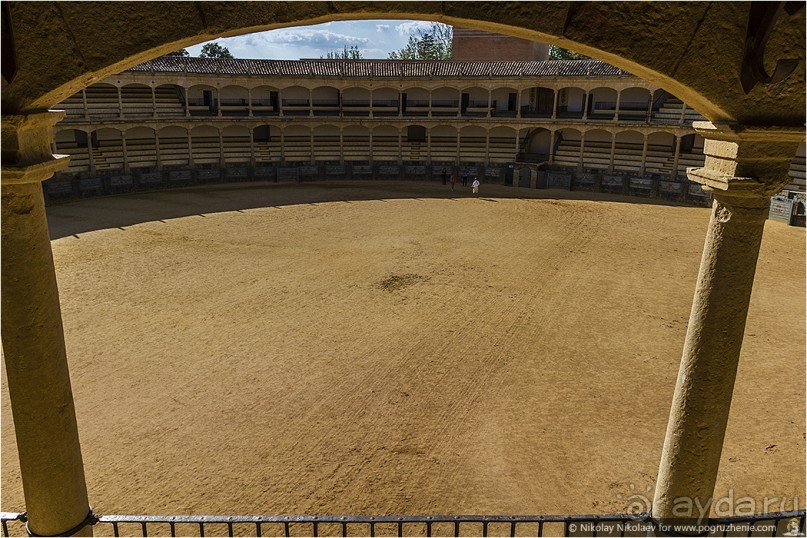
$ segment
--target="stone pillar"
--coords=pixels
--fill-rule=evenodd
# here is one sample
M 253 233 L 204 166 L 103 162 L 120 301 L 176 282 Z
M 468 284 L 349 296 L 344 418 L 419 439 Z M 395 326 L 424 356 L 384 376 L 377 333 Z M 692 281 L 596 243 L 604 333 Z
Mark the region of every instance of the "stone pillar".
M 339 136 L 340 146 L 340 165 L 344 165 L 345 161 L 344 148 L 344 143 L 343 128 L 340 128 Z
M 252 128 L 249 129 L 250 139 L 249 143 L 250 145 L 250 167 L 253 168 L 256 166 L 256 160 L 254 140 L 254 133 Z M 251 109 L 251 104 L 250 105 L 250 111 Z M 251 103 L 251 99 L 250 102 Z
M 613 173 L 614 169 L 615 148 L 616 144 L 616 134 L 612 132 L 612 141 L 610 151 L 609 167 L 608 169 L 609 173 Z
M 372 167 L 372 165 L 374 156 L 373 155 L 373 134 L 372 129 L 369 129 L 368 144 L 368 153 L 369 161 Z
M 187 131 L 188 153 L 188 166 L 193 168 L 194 164 L 193 152 L 192 139 L 191 130 L 189 128 Z
M 183 87 L 184 94 L 185 114 L 185 118 L 190 117 L 189 104 L 189 100 L 190 96 L 188 87 Z
M 29 532 L 45 536 L 73 532 L 77 535 L 92 536 L 92 527 L 82 526 L 90 512 L 65 347 L 57 284 L 46 218 L 41 182 L 67 166 L 70 157 L 51 154 L 50 146 L 54 124 L 65 116 L 63 111 L 21 115 L 3 115 L 2 121 L 2 265 L 0 272 L 2 285 L 0 322 L 9 394 L 17 444 Z
M 219 129 L 219 133 L 220 155 L 220 162 L 219 167 L 224 169 L 225 165 L 225 150 L 223 138 L 223 130 Z
M 645 134 L 644 137 L 642 154 L 640 171 L 640 175 L 644 175 L 646 168 L 646 160 L 648 148 L 648 141 L 649 135 Z
M 682 100 L 682 105 L 681 114 L 679 120 L 679 125 L 683 125 L 685 121 L 685 117 L 687 108 L 686 102 L 685 104 Z
M 158 172 L 162 170 L 162 164 L 160 146 L 158 133 L 157 129 L 154 129 L 155 143 L 156 164 Z
M 581 132 L 580 148 L 580 152 L 578 166 L 578 170 L 581 171 L 584 169 L 584 159 L 585 137 L 585 132 Z
M 652 118 L 652 110 L 654 98 L 654 92 L 650 91 L 648 106 L 647 112 L 646 115 L 646 122 L 650 122 Z
M 153 118 L 157 118 L 156 96 L 156 89 L 155 87 L 151 87 L 152 99 L 152 116 Z
M 662 526 L 660 535 L 683 531 L 677 524 L 693 524 L 699 515 L 696 507 L 691 514 L 686 512 L 687 507 L 708 506 L 713 496 L 743 337 L 763 228 L 770 204 L 770 197 L 787 184 L 790 163 L 804 134 L 803 129 L 777 128 L 745 128 L 734 125 L 716 126 L 709 122 L 696 122 L 694 127 L 704 138 L 705 167 L 688 171 L 689 179 L 702 184 L 715 195 L 709 224 L 661 459 L 652 511 L 653 518 Z
M 89 115 L 87 103 L 86 93 L 86 89 L 82 89 L 81 93 L 82 93 L 84 119 L 87 120 L 89 119 Z
M 517 118 L 521 118 L 521 99 L 522 91 L 518 89 L 517 93 L 516 108 L 516 116 Z
M 311 164 L 312 166 L 316 164 L 315 154 L 314 137 L 314 133 L 313 128 L 311 128 L 310 133 L 310 158 Z
M 558 101 L 559 89 L 554 89 L 553 104 L 551 119 L 555 120 L 557 117 L 557 107 Z
M 278 87 L 277 98 L 278 116 L 280 117 L 284 117 L 283 108 L 282 94 L 282 90 Z
M 677 178 L 677 172 L 680 154 L 681 143 L 682 141 L 682 135 L 677 135 L 676 139 L 673 162 L 673 168 L 671 174 L 671 178 Z
M 489 118 L 493 115 L 491 113 L 492 101 L 492 91 L 493 90 L 489 89 L 488 101 L 486 117 Z
M 583 102 L 583 114 L 582 118 L 585 122 L 588 118 L 588 108 L 589 98 L 590 92 L 586 90 L 585 95 Z
M 403 160 L 402 139 L 402 133 L 401 129 L 399 129 L 398 134 L 398 164 L 401 165 L 403 164 Z
M 117 93 L 119 109 L 119 118 L 123 120 L 123 113 L 122 98 L 122 94 L 121 87 L 117 87 Z M 85 107 L 86 109 L 86 105 L 85 103 Z
M 429 90 L 428 110 L 428 117 L 432 117 L 432 94 L 433 94 L 432 90 Z
M 615 106 L 615 111 L 613 121 L 618 122 L 619 120 L 619 110 L 621 102 L 621 90 L 617 90 L 617 98 Z
M 462 116 L 462 90 L 458 90 L 459 97 L 458 98 L 458 105 L 457 118 L 461 118 Z
M 369 119 L 374 117 L 373 110 L 373 91 L 372 88 L 369 92 L 369 108 L 368 115 Z
M 87 139 L 86 139 L 88 154 L 88 161 L 89 171 L 90 175 L 94 177 L 96 174 L 96 169 L 95 162 L 92 145 L 92 132 L 86 133 Z
M 314 108 L 313 101 L 313 89 L 309 89 L 309 117 L 313 117 L 314 115 L 314 111 L 313 106 Z
M 125 135 L 125 132 L 122 132 L 121 135 L 122 152 L 123 158 L 123 169 L 124 173 L 129 173 L 130 170 L 128 158 L 128 153 Z
M 222 117 L 221 98 L 221 88 L 216 87 L 216 91 L 217 113 L 217 117 Z
M 556 130 L 551 130 L 550 133 L 549 154 L 548 156 L 549 164 L 554 164 L 555 138 Z
M 248 115 L 249 117 L 253 117 L 252 96 L 251 88 L 248 88 Z
M 284 132 L 282 128 L 280 130 L 280 161 L 285 164 L 285 149 Z

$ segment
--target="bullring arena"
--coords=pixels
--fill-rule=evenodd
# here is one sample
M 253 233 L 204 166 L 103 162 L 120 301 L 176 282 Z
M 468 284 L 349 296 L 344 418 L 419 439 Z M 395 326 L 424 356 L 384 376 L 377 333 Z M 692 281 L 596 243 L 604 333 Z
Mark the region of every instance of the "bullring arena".
M 192 514 L 605 513 L 625 511 L 628 496 L 652 491 L 709 209 L 644 203 L 628 197 L 484 186 L 481 198 L 471 198 L 469 190 L 422 182 L 353 181 L 296 185 L 236 184 L 87 200 L 50 207 L 49 218 L 88 483 L 97 513 Z M 804 425 L 803 360 L 805 343 L 797 325 L 803 318 L 805 236 L 802 230 L 771 221 L 766 227 L 717 490 L 732 490 L 735 497 L 785 496 L 788 511 L 804 486 Z M 3 423 L 3 506 L 23 505 L 10 420 Z

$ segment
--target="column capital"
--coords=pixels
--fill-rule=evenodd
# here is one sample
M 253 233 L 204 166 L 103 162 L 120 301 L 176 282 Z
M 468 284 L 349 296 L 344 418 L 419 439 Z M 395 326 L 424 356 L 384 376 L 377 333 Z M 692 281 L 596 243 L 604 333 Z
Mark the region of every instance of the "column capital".
M 65 116 L 65 111 L 48 111 L 23 115 L 2 115 L 2 123 L 2 185 L 42 182 L 52 176 L 54 172 L 67 167 L 70 157 L 66 155 L 53 155 L 51 148 L 54 125 Z
M 780 191 L 789 182 L 788 171 L 799 145 L 805 138 L 805 130 L 788 127 L 759 127 L 725 123 L 716 124 L 708 122 L 693 122 L 694 130 L 704 137 L 705 164 L 703 168 L 689 168 L 686 173 L 689 179 L 702 185 L 704 189 L 724 198 L 755 199 L 766 199 Z

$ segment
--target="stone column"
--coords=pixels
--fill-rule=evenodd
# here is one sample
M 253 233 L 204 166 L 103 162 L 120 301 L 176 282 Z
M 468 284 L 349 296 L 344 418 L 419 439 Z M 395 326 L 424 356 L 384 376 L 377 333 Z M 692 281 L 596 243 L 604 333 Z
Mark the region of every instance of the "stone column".
M 621 102 L 621 90 L 617 90 L 617 98 L 615 106 L 615 111 L 613 121 L 618 123 L 619 119 L 619 110 Z
M 278 117 L 283 117 L 284 116 L 283 109 L 282 94 L 282 90 L 278 87 L 277 97 Z
M 685 104 L 682 100 L 682 105 L 681 114 L 679 120 L 679 125 L 683 125 L 685 121 L 685 117 L 687 108 L 686 102 Z
M 648 123 L 651 121 L 652 115 L 652 110 L 654 98 L 654 92 L 650 90 L 650 93 L 647 112 L 646 115 L 646 120 Z
M 309 89 L 309 117 L 313 117 L 314 116 L 313 93 L 313 89 Z
M 433 91 L 429 89 L 428 111 L 428 117 L 432 117 L 432 97 Z
M 661 526 L 661 535 L 683 531 L 677 524 L 693 524 L 699 512 L 687 513 L 687 506 L 708 506 L 715 494 L 714 490 L 730 406 L 762 234 L 772 195 L 780 191 L 787 182 L 790 163 L 804 134 L 802 128 L 746 128 L 734 125 L 714 125 L 709 122 L 696 122 L 694 127 L 704 138 L 705 167 L 688 171 L 688 179 L 700 183 L 715 196 L 709 224 L 661 459 L 652 511 L 652 515 Z
M 516 116 L 517 118 L 521 118 L 521 98 L 522 92 L 521 90 L 517 90 L 516 111 Z
M 154 129 L 155 143 L 156 165 L 158 171 L 162 171 L 162 163 L 160 147 L 159 138 L 158 132 L 156 128 Z
M 640 171 L 640 175 L 644 175 L 646 168 L 646 160 L 648 148 L 648 141 L 649 135 L 645 134 L 644 137 L 642 154 Z
M 252 96 L 251 88 L 248 88 L 248 115 L 249 117 L 253 117 Z
M 550 133 L 549 154 L 548 156 L 549 164 L 554 164 L 555 138 L 556 130 L 551 130 Z
M 216 92 L 217 114 L 218 117 L 222 117 L 221 98 L 221 88 L 216 87 Z
M 368 129 L 369 133 L 368 140 L 368 155 L 370 164 L 372 167 L 373 161 L 373 133 L 372 129 Z
M 89 172 L 92 177 L 96 176 L 96 169 L 95 162 L 92 145 L 92 132 L 86 133 L 87 139 L 86 139 L 88 154 L 88 160 Z
M 219 128 L 218 134 L 219 132 L 219 136 L 220 162 L 219 167 L 224 169 L 225 165 L 225 150 L 223 138 L 223 130 Z
M 493 90 L 489 89 L 488 101 L 486 117 L 489 118 L 493 115 L 491 113 L 492 101 L 492 91 Z
M 123 158 L 123 170 L 125 174 L 130 172 L 128 157 L 128 153 L 125 135 L 125 132 L 122 132 L 121 135 L 122 152 Z
M 81 94 L 82 92 L 83 107 L 84 119 L 87 120 L 89 119 L 89 115 L 87 103 L 86 93 L 86 89 L 82 89 Z
M 29 532 L 45 536 L 73 532 L 78 527 L 75 535 L 92 536 L 91 526 L 82 526 L 90 512 L 65 347 L 57 284 L 46 218 L 41 182 L 67 166 L 70 157 L 51 154 L 50 146 L 54 124 L 65 116 L 63 111 L 21 115 L 3 115 L 2 120 L 2 265 L 0 272 L 2 286 L 0 323 L 9 394 L 17 444 Z
M 280 130 L 280 161 L 285 164 L 286 160 L 285 159 L 285 149 L 284 132 L 282 128 Z
M 612 141 L 610 151 L 609 169 L 609 173 L 613 173 L 614 169 L 615 148 L 616 144 L 616 134 L 612 132 Z
M 152 86 L 151 90 L 152 96 L 152 112 L 153 112 L 152 116 L 153 118 L 157 118 L 156 96 L 156 88 Z
M 185 114 L 185 118 L 190 117 L 189 104 L 189 100 L 190 96 L 188 87 L 183 87 L 184 94 Z
M 676 136 L 676 141 L 674 153 L 673 164 L 673 169 L 671 173 L 671 178 L 677 178 L 677 172 L 680 154 L 681 143 L 682 141 L 682 135 Z
M 401 129 L 399 129 L 398 134 L 398 164 L 401 165 L 403 164 L 403 160 L 402 139 L 402 133 Z
M 582 118 L 585 122 L 588 118 L 588 108 L 589 98 L 590 92 L 586 90 L 585 95 L 583 102 L 583 114 Z
M 555 120 L 557 117 L 557 107 L 558 101 L 559 89 L 554 89 L 553 104 L 551 119 Z
M 254 140 L 254 135 L 253 128 L 249 128 L 250 140 L 250 167 L 255 169 L 256 164 L 256 160 Z M 251 100 L 250 102 L 250 110 L 251 108 Z
M 340 128 L 339 136 L 340 146 L 340 165 L 344 165 L 345 161 L 344 148 L 344 143 L 343 128 Z
M 117 93 L 119 109 L 119 118 L 123 120 L 123 115 L 122 96 L 122 92 L 121 87 L 117 86 Z M 85 107 L 86 109 L 86 104 Z
M 458 90 L 459 93 L 458 104 L 457 118 L 461 118 L 462 116 L 462 90 Z
M 580 153 L 578 165 L 578 170 L 581 171 L 584 169 L 584 159 L 585 137 L 585 132 L 581 132 L 580 149 Z
M 192 138 L 191 129 L 188 129 L 187 132 L 188 154 L 188 166 L 193 168 L 194 164 Z

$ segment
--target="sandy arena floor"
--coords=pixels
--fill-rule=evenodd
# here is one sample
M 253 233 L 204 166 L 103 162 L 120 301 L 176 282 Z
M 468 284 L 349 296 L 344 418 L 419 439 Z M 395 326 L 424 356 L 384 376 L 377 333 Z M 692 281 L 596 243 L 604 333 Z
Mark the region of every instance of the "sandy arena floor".
M 653 488 L 710 210 L 652 203 L 617 196 L 485 186 L 480 200 L 433 183 L 330 182 L 298 185 L 240 184 L 86 200 L 49 208 L 70 367 L 91 502 L 97 513 L 165 514 L 544 514 L 624 512 L 627 496 Z M 760 499 L 771 496 L 805 504 L 805 231 L 768 221 L 765 232 L 717 491 Z M 8 395 L 2 399 L 2 510 L 24 509 Z

